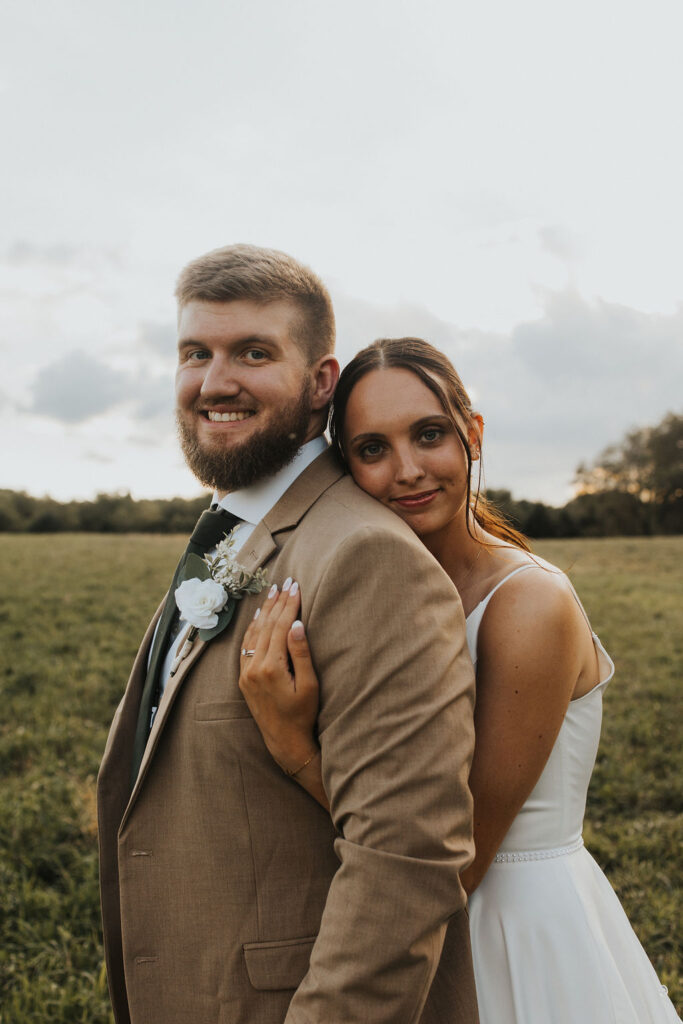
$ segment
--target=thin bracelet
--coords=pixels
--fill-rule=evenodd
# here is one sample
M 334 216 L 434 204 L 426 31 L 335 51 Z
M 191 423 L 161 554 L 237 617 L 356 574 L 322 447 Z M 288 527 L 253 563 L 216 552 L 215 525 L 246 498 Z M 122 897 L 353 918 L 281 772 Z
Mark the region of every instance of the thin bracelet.
M 292 778 L 299 774 L 303 769 L 309 765 L 320 752 L 319 747 L 310 755 L 306 761 L 297 768 L 293 770 L 284 769 L 288 777 Z

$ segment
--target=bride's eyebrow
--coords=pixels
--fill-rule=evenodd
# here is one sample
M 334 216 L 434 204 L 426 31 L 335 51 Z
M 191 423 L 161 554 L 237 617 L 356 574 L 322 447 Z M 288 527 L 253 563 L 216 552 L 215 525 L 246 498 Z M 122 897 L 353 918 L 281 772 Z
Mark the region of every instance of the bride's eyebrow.
M 451 419 L 446 414 L 435 414 L 423 417 L 411 424 L 414 429 L 418 429 L 427 424 L 439 423 L 446 425 L 451 425 L 452 423 Z
M 371 432 L 363 433 L 354 436 L 349 443 L 352 445 L 361 442 L 368 439 L 384 439 L 386 435 L 378 431 Z

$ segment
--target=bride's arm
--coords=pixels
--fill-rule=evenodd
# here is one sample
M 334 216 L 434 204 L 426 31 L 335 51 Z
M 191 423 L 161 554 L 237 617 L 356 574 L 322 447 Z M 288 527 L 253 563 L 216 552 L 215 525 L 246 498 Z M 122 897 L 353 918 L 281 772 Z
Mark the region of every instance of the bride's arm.
M 576 602 L 560 578 L 540 571 L 521 574 L 498 591 L 490 601 L 480 627 L 477 656 L 477 694 L 475 714 L 475 751 L 469 780 L 474 804 L 474 834 L 476 853 L 474 861 L 461 875 L 462 884 L 469 894 L 479 885 L 513 822 L 537 782 L 550 755 L 578 680 L 590 674 L 588 689 L 598 681 L 597 666 L 590 632 Z
M 300 602 L 298 587 L 295 581 L 280 592 L 272 591 L 245 633 L 242 648 L 254 654 L 241 654 L 239 686 L 270 753 L 283 770 L 305 789 L 328 811 L 329 805 L 322 781 L 319 747 L 315 735 L 315 724 L 318 708 L 319 685 L 312 663 L 303 625 L 297 618 Z

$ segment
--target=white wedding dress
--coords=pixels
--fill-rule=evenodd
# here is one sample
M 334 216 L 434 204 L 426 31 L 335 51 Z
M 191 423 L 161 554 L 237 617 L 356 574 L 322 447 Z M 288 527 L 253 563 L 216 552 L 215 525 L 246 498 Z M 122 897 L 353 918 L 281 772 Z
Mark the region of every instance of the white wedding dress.
M 511 826 L 492 865 L 470 899 L 471 937 L 481 1024 L 666 1024 L 680 1021 L 606 877 L 584 847 L 581 833 L 587 790 L 596 757 L 602 718 L 602 695 L 614 672 L 613 662 L 593 632 L 600 668 L 600 682 L 593 690 L 570 703 L 555 744 L 540 779 Z M 477 632 L 491 595 L 514 574 L 535 566 L 532 561 L 512 571 L 467 617 L 468 646 L 476 666 Z M 560 572 L 546 562 L 546 569 Z

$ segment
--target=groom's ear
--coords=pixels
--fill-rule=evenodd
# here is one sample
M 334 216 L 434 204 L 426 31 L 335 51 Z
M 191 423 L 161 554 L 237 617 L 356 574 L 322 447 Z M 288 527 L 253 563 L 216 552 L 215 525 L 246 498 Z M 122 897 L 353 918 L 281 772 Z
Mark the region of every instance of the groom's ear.
M 312 376 L 314 387 L 312 402 L 312 409 L 319 410 L 326 408 L 331 401 L 339 379 L 340 369 L 337 359 L 333 355 L 328 354 L 315 361 L 310 369 Z

